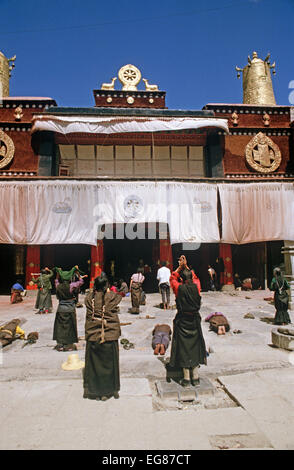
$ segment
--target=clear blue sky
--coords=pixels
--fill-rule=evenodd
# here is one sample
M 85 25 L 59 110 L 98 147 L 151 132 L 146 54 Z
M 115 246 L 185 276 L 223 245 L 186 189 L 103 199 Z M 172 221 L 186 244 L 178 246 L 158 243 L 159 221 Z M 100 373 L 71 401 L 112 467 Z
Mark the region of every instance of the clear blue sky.
M 237 80 L 235 66 L 245 67 L 248 54 L 255 50 L 263 58 L 270 52 L 272 61 L 276 61 L 277 73 L 273 80 L 277 104 L 289 105 L 289 82 L 294 79 L 293 27 L 294 23 L 294 0 L 103 0 L 0 0 L 1 27 L 0 32 L 0 50 L 8 57 L 16 54 L 17 58 L 10 85 L 10 96 L 49 96 L 55 99 L 60 106 L 94 106 L 92 91 L 116 75 L 120 67 L 129 63 L 136 65 L 142 71 L 142 76 L 159 85 L 159 89 L 167 92 L 167 106 L 171 109 L 200 109 L 209 102 L 230 103 L 242 103 L 242 79 Z M 142 83 L 138 89 L 144 89 Z

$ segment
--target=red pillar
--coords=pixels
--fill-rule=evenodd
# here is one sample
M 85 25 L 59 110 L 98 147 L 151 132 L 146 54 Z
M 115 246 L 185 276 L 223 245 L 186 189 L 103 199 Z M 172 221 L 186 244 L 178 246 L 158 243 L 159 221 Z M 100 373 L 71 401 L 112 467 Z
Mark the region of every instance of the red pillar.
M 159 240 L 160 244 L 159 251 L 160 258 L 160 262 L 162 261 L 166 261 L 167 265 L 166 265 L 172 272 L 173 268 L 173 264 L 172 249 L 169 239 L 161 239 Z
M 33 290 L 37 289 L 37 285 L 32 282 L 32 273 L 39 273 L 40 271 L 40 246 L 38 245 L 34 245 L 30 246 L 27 246 L 26 259 L 26 289 L 29 290 Z
M 231 245 L 227 244 L 223 243 L 225 244 L 220 244 L 219 253 L 219 257 L 223 259 L 224 263 L 224 271 L 221 275 L 220 281 L 222 285 L 226 285 L 233 284 L 233 274 L 232 255 Z
M 103 240 L 97 240 L 97 245 L 95 246 L 91 246 L 91 272 L 90 287 L 92 288 L 94 284 L 94 279 L 101 274 L 102 270 L 103 272 L 104 257 Z

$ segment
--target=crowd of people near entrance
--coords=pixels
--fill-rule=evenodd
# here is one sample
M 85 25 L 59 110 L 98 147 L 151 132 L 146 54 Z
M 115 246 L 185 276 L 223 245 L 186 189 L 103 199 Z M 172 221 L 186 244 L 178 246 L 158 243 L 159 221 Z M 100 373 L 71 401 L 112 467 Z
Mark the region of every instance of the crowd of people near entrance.
M 121 326 L 119 318 L 119 305 L 123 298 L 130 295 L 131 301 L 130 314 L 139 315 L 141 306 L 147 301 L 143 288 L 145 279 L 144 265 L 140 264 L 131 276 L 129 286 L 123 278 L 112 283 L 104 271 L 95 278 L 93 288 L 87 291 L 85 299 L 86 312 L 85 327 L 85 339 L 86 343 L 84 375 L 83 374 L 84 398 L 106 400 L 111 397 L 119 398 L 120 383 L 119 364 L 119 338 L 121 334 Z M 152 333 L 152 346 L 154 355 L 164 356 L 171 341 L 171 350 L 169 367 L 180 370 L 182 374 L 180 383 L 183 387 L 199 385 L 199 367 L 206 364 L 208 355 L 202 331 L 200 314 L 201 300 L 201 285 L 198 277 L 189 265 L 185 256 L 181 255 L 178 261 L 178 267 L 172 272 L 164 261 L 157 272 L 158 285 L 161 296 L 161 308 L 167 311 L 170 307 L 171 288 L 175 296 L 176 312 L 172 326 L 162 323 L 155 324 Z M 67 271 L 60 268 L 50 269 L 46 266 L 40 273 L 32 275 L 32 281 L 38 288 L 35 307 L 39 314 L 52 313 L 52 283 L 55 275 L 54 281 L 58 303 L 53 329 L 53 338 L 56 342 L 55 349 L 59 351 L 74 351 L 79 340 L 77 326 L 76 308 L 81 305 L 79 301 L 79 294 L 87 276 L 76 266 Z M 289 296 L 287 292 L 289 286 L 280 269 L 276 267 L 270 288 L 274 292 L 275 316 L 275 324 L 285 325 L 291 322 L 288 312 Z M 230 330 L 229 320 L 220 312 L 214 312 L 205 319 L 210 325 L 210 329 L 219 335 L 223 335 Z M 217 259 L 218 267 L 208 266 L 211 291 L 219 288 L 222 260 Z M 11 287 L 11 303 L 22 301 L 25 293 L 23 286 L 18 282 Z

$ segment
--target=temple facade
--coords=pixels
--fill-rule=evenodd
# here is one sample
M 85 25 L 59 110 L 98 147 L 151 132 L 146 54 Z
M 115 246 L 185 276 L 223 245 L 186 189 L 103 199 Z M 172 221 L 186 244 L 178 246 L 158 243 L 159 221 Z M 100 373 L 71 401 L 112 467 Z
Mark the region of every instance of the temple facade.
M 94 102 L 91 108 L 59 107 L 52 98 L 3 96 L 0 107 L 0 179 L 1 203 L 0 252 L 2 261 L 0 290 L 7 293 L 15 280 L 19 279 L 32 290 L 31 276 L 45 266 L 61 266 L 66 269 L 78 264 L 89 275 L 90 283 L 103 270 L 115 278 L 129 278 L 140 262 L 144 265 L 147 293 L 157 290 L 156 274 L 160 261 L 167 261 L 169 267 L 176 267 L 179 254 L 184 253 L 200 278 L 204 291 L 208 288 L 208 265 L 213 265 L 218 257 L 225 263 L 220 278 L 226 289 L 233 288 L 234 272 L 242 278 L 251 277 L 258 279 L 262 287 L 267 285 L 274 266 L 282 265 L 292 281 L 291 261 L 293 230 L 294 173 L 292 107 L 275 105 L 269 57 L 262 61 L 254 52 L 244 69 L 237 68 L 238 74 L 243 73 L 243 104 L 207 104 L 200 110 L 171 110 L 166 107 L 166 93 L 141 76 L 141 71 L 131 63 L 119 68 L 118 75 L 94 90 Z

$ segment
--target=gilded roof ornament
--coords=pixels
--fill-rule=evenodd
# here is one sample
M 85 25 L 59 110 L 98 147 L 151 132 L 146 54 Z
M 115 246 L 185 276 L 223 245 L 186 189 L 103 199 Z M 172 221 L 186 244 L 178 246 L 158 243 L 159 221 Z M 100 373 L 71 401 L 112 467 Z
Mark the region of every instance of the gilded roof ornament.
M 15 110 L 14 114 L 15 120 L 20 121 L 23 117 L 22 107 L 18 106 Z
M 101 90 L 114 90 L 114 82 L 118 79 L 115 77 L 113 77 L 111 82 L 109 83 L 102 83 L 101 88 Z
M 267 136 L 264 133 L 260 132 L 255 136 L 254 136 L 246 146 L 245 150 L 245 154 L 246 160 L 250 167 L 257 171 L 261 173 L 270 173 L 276 170 L 280 166 L 282 158 L 280 150 L 278 146 Z
M 121 67 L 118 73 L 118 77 L 123 86 L 121 90 L 135 91 L 137 90 L 137 86 L 139 83 L 141 79 L 141 73 L 139 69 L 133 65 L 132 64 L 128 64 L 122 67 Z
M 141 73 L 138 68 L 131 64 L 127 64 L 119 69 L 118 74 L 118 78 L 122 85 L 122 90 L 127 91 L 137 91 L 137 86 L 141 80 Z M 145 90 L 153 92 L 159 91 L 158 86 L 154 84 L 149 84 L 147 79 L 143 78 L 142 80 L 145 84 Z M 115 76 L 110 83 L 103 83 L 101 86 L 101 90 L 114 90 L 114 84 L 117 79 Z
M 9 80 L 11 76 L 11 72 L 15 66 L 16 55 L 11 58 L 6 58 L 2 52 L 0 52 L 0 98 L 3 96 L 9 96 Z
M 14 144 L 12 140 L 7 134 L 0 130 L 0 168 L 3 168 L 7 166 L 12 160 L 14 156 L 14 153 L 15 149 Z
M 272 65 L 270 62 L 270 54 L 268 54 L 264 60 L 260 59 L 256 51 L 252 52 L 252 58 L 248 55 L 248 63 L 244 68 L 236 67 L 237 74 L 237 78 L 240 78 L 242 71 L 243 75 L 243 104 L 265 105 L 274 106 L 276 105 L 272 84 L 271 69 L 275 75 L 275 61 Z
M 147 79 L 143 78 L 142 77 L 142 81 L 145 83 L 145 87 L 146 91 L 159 91 L 158 88 L 158 86 L 154 84 L 149 84 Z

